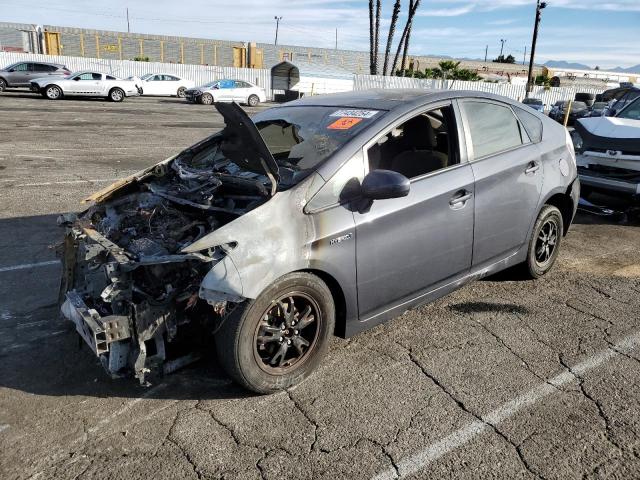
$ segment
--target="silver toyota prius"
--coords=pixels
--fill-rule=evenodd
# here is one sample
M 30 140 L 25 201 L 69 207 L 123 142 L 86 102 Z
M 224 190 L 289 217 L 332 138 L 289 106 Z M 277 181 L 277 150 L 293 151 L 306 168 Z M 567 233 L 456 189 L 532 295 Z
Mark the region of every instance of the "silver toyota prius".
M 231 377 L 246 388 L 265 394 L 302 382 L 320 363 L 332 335 L 351 336 L 450 292 L 471 281 L 513 266 L 532 279 L 550 271 L 576 210 L 580 191 L 572 142 L 565 128 L 522 104 L 492 94 L 464 91 L 374 90 L 305 98 L 263 111 L 250 119 L 237 104 L 217 104 L 226 128 L 182 152 L 90 196 L 88 210 L 58 219 L 67 232 L 59 250 L 64 265 L 60 296 L 61 309 L 112 377 L 132 374 L 145 384 L 152 375 L 174 371 L 214 345 L 220 362 Z

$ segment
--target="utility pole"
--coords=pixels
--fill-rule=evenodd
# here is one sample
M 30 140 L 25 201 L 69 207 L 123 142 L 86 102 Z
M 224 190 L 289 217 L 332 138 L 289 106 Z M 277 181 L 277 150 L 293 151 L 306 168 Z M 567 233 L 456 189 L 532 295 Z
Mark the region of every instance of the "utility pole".
M 129 13 L 128 6 L 126 9 L 127 27 L 127 32 L 130 33 L 130 28 Z
M 535 19 L 534 26 L 532 42 L 529 64 L 527 84 L 525 98 L 528 98 L 529 94 L 532 90 L 533 84 L 533 71 L 535 51 L 537 39 L 539 25 L 541 18 L 541 12 L 547 5 L 547 3 L 543 1 L 537 0 Z
M 527 50 L 527 46 L 524 47 L 524 52 L 523 61 L 522 65 L 525 65 L 526 61 Z
M 338 47 L 338 30 L 336 27 L 335 32 L 335 48 L 337 51 Z
M 505 39 L 500 39 L 501 44 L 500 57 L 504 56 L 503 55 L 503 52 L 504 42 L 505 44 L 507 40 Z
M 484 62 L 486 63 L 487 62 L 488 46 L 489 45 L 486 45 L 485 50 Z
M 279 21 L 284 17 L 280 16 L 274 16 L 274 18 L 276 21 L 276 27 L 275 40 L 274 45 L 277 45 L 278 37 Z

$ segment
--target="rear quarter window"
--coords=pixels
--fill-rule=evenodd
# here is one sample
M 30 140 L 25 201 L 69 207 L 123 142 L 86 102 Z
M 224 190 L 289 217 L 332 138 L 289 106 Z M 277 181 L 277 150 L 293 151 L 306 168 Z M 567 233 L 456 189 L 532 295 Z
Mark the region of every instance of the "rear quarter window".
M 542 121 L 533 114 L 519 107 L 515 107 L 515 112 L 519 119 L 523 125 L 530 139 L 533 143 L 537 143 L 541 142 L 542 138 L 543 128 Z

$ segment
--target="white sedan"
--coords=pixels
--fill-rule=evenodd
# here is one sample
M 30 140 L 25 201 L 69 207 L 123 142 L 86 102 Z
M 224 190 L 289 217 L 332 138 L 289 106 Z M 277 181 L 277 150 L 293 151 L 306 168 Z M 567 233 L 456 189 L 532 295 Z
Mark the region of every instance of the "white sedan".
M 138 84 L 142 89 L 142 95 L 173 96 L 184 98 L 186 90 L 195 86 L 195 82 L 191 80 L 185 79 L 172 74 L 160 73 L 150 73 L 141 77 Z
M 185 93 L 186 99 L 191 102 L 209 105 L 218 102 L 229 102 L 244 103 L 250 106 L 256 106 L 260 103 L 266 101 L 266 94 L 264 89 L 248 82 L 240 80 L 223 79 L 214 81 L 196 88 L 188 89 Z
M 103 97 L 115 102 L 120 102 L 127 96 L 136 96 L 140 94 L 139 90 L 134 81 L 120 79 L 112 75 L 103 73 L 88 71 L 82 71 L 73 73 L 67 76 L 59 77 L 50 77 L 38 78 L 31 81 L 30 86 L 31 90 L 40 94 L 44 97 L 51 100 L 56 100 L 68 96 Z

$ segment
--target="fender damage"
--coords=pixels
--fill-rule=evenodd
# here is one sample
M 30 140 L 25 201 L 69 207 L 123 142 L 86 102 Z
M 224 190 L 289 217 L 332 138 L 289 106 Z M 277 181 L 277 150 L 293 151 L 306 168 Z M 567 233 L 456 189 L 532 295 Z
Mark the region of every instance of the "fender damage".
M 113 378 L 133 373 L 143 384 L 149 372 L 169 372 L 194 359 L 194 344 L 203 332 L 213 332 L 230 306 L 244 301 L 238 273 L 227 254 L 234 246 L 233 242 L 212 244 L 196 250 L 188 248 L 217 230 L 270 201 L 277 189 L 278 174 L 277 166 L 252 123 L 237 105 L 223 105 L 226 129 L 171 158 L 112 185 L 88 198 L 92 205 L 82 213 L 61 216 L 57 222 L 65 229 L 65 238 L 58 251 L 63 263 L 60 296 L 61 314 L 76 325 L 76 329 Z M 201 286 L 206 277 L 205 285 L 219 285 L 221 290 L 203 296 Z

